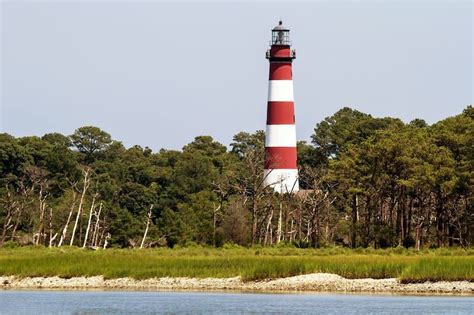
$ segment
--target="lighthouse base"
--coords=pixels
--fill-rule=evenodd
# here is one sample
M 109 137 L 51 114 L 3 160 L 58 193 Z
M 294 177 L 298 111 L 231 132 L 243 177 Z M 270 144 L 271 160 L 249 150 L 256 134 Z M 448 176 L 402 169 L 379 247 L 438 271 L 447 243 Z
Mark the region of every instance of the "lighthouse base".
M 273 188 L 276 192 L 281 193 L 295 193 L 299 190 L 298 171 L 297 169 L 266 169 L 264 172 L 264 181 L 265 185 Z

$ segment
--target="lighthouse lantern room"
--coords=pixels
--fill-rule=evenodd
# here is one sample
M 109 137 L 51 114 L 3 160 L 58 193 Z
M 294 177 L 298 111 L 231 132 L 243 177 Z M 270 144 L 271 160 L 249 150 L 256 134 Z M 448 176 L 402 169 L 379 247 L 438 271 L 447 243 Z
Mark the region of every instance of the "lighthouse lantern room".
M 291 45 L 291 43 L 289 37 L 289 29 L 285 28 L 282 24 L 281 20 L 278 25 L 272 29 L 272 40 L 270 44 L 271 45 Z

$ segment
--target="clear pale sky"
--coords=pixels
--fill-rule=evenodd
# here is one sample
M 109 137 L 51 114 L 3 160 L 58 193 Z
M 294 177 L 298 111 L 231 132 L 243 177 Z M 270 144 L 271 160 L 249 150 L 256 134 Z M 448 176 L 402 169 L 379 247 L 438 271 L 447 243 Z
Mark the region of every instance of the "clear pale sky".
M 268 63 L 265 57 L 271 30 L 280 17 L 290 29 L 297 56 L 293 66 L 297 131 L 298 140 L 308 140 L 315 124 L 344 106 L 349 106 L 378 117 L 391 116 L 400 118 L 407 122 L 415 118 L 422 118 L 431 123 L 460 112 L 473 101 L 473 1 L 423 1 L 281 2 L 189 3 L 143 2 L 29 2 L 12 1 L 1 3 L 1 76 L 0 131 L 20 136 L 58 132 L 69 134 L 82 125 L 97 125 L 128 146 L 137 144 L 157 150 L 161 148 L 178 149 L 198 135 L 207 134 L 226 144 L 230 143 L 233 135 L 240 131 L 253 131 L 265 128 L 267 95 Z

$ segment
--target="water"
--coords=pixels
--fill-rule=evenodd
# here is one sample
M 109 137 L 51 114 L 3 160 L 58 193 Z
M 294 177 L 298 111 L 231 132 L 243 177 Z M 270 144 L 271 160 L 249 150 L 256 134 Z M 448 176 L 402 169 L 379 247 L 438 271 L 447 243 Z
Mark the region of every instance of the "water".
M 341 294 L 274 294 L 228 293 L 181 292 L 104 291 L 0 291 L 0 314 L 153 314 L 254 314 L 258 313 L 273 314 L 406 314 L 474 314 L 474 297 L 422 296 L 345 295 Z

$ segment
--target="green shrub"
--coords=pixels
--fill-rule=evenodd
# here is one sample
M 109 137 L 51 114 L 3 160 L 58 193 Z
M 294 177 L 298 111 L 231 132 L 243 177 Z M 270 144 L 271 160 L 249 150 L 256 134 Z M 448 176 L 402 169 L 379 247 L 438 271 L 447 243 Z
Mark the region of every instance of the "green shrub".
M 239 249 L 243 248 L 239 245 L 232 242 L 227 242 L 223 244 L 222 248 L 228 250 L 235 249 Z
M 2 247 L 7 249 L 16 248 L 20 246 L 19 244 L 13 241 L 7 241 L 3 243 Z

